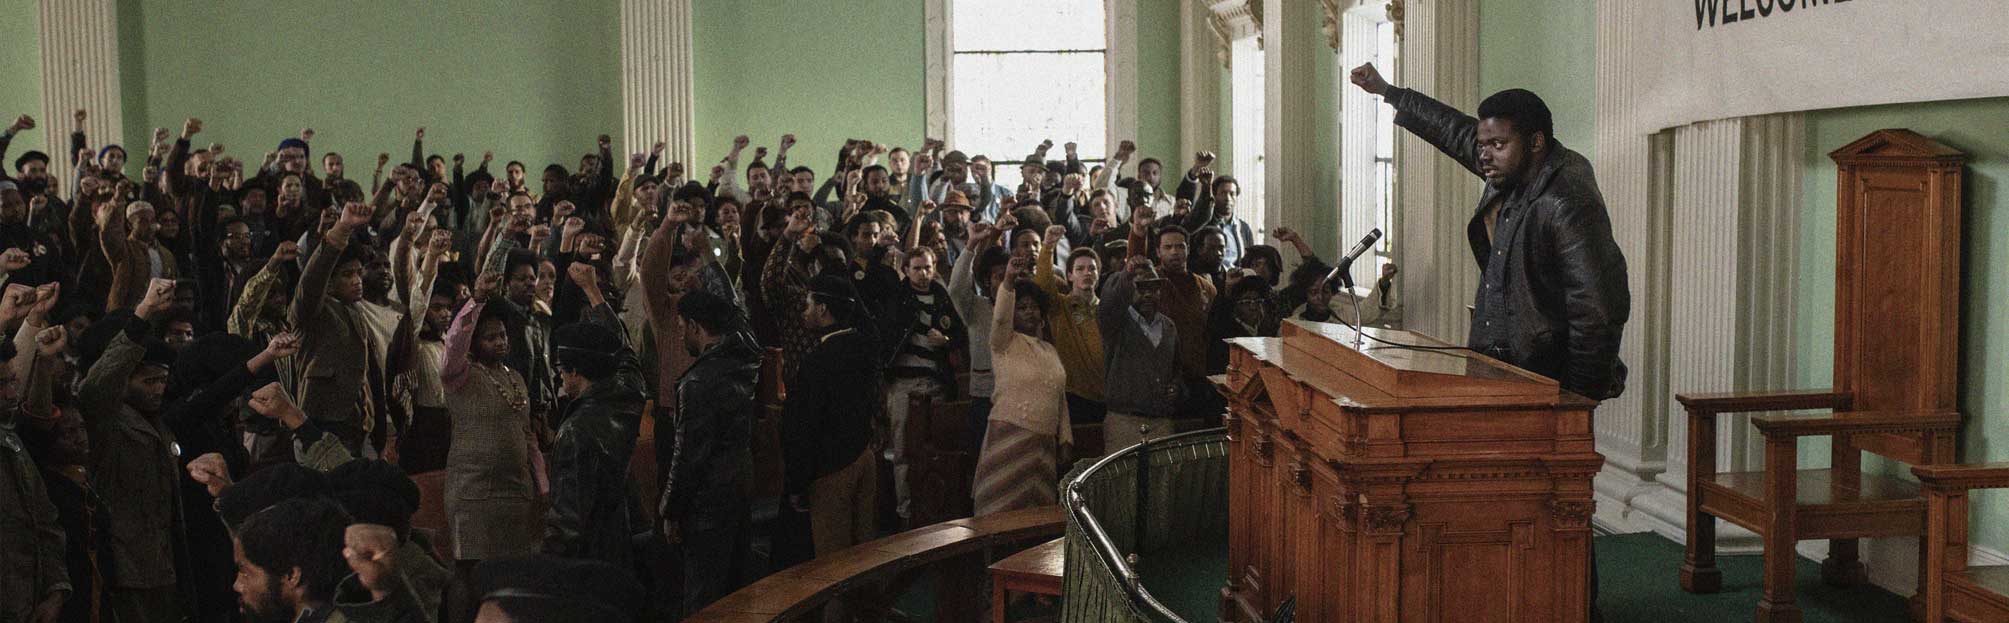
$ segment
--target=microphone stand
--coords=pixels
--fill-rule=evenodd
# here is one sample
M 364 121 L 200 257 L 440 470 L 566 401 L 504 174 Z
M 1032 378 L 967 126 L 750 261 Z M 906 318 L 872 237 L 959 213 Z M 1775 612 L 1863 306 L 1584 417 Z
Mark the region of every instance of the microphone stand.
M 1364 328 L 1361 307 L 1367 301 L 1356 296 L 1355 289 L 1355 283 L 1350 273 L 1351 262 L 1347 261 L 1334 270 L 1334 279 L 1338 282 L 1352 302 L 1355 319 L 1353 324 L 1356 334 L 1353 346 L 1356 351 L 1363 350 L 1364 344 Z

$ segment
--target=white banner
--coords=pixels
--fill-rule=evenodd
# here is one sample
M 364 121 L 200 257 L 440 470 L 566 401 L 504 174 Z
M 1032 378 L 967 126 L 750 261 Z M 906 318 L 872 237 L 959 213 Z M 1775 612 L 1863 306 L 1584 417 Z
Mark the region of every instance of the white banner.
M 1761 114 L 1895 103 L 2009 96 L 2009 0 L 1654 0 L 1654 42 L 1635 66 L 1657 75 L 1641 117 L 1648 132 L 1693 122 Z

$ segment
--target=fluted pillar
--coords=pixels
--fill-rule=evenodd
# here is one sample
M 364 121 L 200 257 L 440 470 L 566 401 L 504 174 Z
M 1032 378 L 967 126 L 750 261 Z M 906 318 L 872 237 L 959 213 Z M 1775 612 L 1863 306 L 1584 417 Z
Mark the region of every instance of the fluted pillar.
M 622 70 L 623 148 L 631 152 L 644 152 L 657 141 L 667 142 L 663 163 L 682 161 L 690 172 L 695 166 L 692 17 L 691 0 L 622 0 L 620 36 Z
M 1304 232 L 1309 241 L 1331 238 L 1318 234 L 1319 212 L 1337 211 L 1338 205 L 1316 205 L 1318 167 L 1316 133 L 1321 113 L 1316 92 L 1318 55 L 1331 53 L 1320 30 L 1321 9 L 1316 1 L 1262 1 L 1260 13 L 1264 66 L 1264 148 L 1265 190 L 1264 231 L 1283 225 Z
M 1479 273 L 1465 236 L 1465 226 L 1473 213 L 1484 182 L 1416 136 L 1403 131 L 1397 144 L 1400 258 L 1405 327 L 1455 343 L 1463 343 L 1468 334 L 1470 316 L 1466 309 L 1475 292 Z M 1478 102 L 1478 0 L 1409 0 L 1405 3 L 1398 66 L 1389 82 L 1418 90 L 1462 111 L 1475 112 Z
M 1180 67 L 1182 83 L 1180 137 L 1184 151 L 1212 150 L 1221 153 L 1223 135 L 1220 126 L 1222 94 L 1221 89 L 1221 45 L 1212 23 L 1213 13 L 1204 0 L 1180 0 L 1181 41 Z M 1221 165 L 1217 165 L 1217 170 L 1226 171 Z
M 951 90 L 954 49 L 949 0 L 921 0 L 925 32 L 923 57 L 924 73 L 924 113 L 927 136 L 954 144 L 953 121 L 953 105 Z
M 1668 290 L 1681 295 L 1663 299 L 1668 308 L 1668 394 L 1792 388 L 1798 227 L 1806 136 L 1803 115 L 1790 113 L 1697 123 L 1675 129 L 1673 145 Z M 1686 538 L 1682 512 L 1686 490 L 1686 414 L 1677 405 L 1665 404 L 1666 470 L 1657 476 L 1661 488 L 1635 500 L 1634 507 L 1653 517 L 1673 519 L 1653 528 L 1674 539 Z M 1751 471 L 1763 465 L 1763 444 L 1748 424 L 1749 414 L 1719 417 L 1717 445 L 1718 470 Z M 1739 530 L 1718 535 L 1731 539 L 1734 550 Z
M 1666 167 L 1672 155 L 1672 135 L 1653 136 L 1637 119 L 1648 86 L 1635 64 L 1652 57 L 1634 48 L 1653 45 L 1646 6 L 1626 0 L 1599 0 L 1597 8 L 1595 169 L 1617 241 L 1627 258 L 1633 310 L 1619 352 L 1631 371 L 1626 393 L 1599 406 L 1596 416 L 1597 447 L 1607 460 L 1596 481 L 1599 520 L 1609 529 L 1624 531 L 1661 530 L 1680 525 L 1681 516 L 1659 517 L 1633 511 L 1632 501 L 1659 488 L 1656 478 L 1667 466 L 1667 415 L 1673 399 L 1667 383 L 1668 348 L 1668 311 L 1661 302 L 1670 300 L 1666 267 L 1669 250 L 1670 190 Z
M 116 0 L 43 0 L 39 3 L 42 87 L 41 131 L 46 133 L 52 179 L 72 179 L 74 169 L 70 163 L 75 154 L 66 154 L 69 132 L 75 129 L 74 110 L 86 110 L 88 114 L 84 130 L 93 147 L 114 143 L 123 144 L 123 113 L 119 62 L 118 13 Z M 145 144 L 128 147 L 129 162 L 143 162 Z

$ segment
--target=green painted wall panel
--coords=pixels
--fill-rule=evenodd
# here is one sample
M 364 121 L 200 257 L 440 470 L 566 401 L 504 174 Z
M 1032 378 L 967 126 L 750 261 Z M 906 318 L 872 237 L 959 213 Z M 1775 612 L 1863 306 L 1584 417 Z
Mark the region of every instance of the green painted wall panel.
M 697 155 L 705 164 L 723 156 L 735 135 L 750 134 L 755 145 L 775 146 L 781 134 L 791 132 L 799 138 L 792 161 L 826 174 L 846 138 L 860 138 L 918 148 L 925 132 L 922 4 L 913 0 L 847 0 L 843 2 L 808 2 L 785 0 L 694 0 L 693 12 Z
M 9 175 L 14 174 L 12 159 L 29 149 L 46 149 L 46 134 L 51 124 L 41 113 L 41 77 L 38 24 L 38 3 L 34 0 L 0 0 L 0 12 L 11 17 L 0 21 L 0 83 L 7 86 L 0 90 L 0 127 L 4 127 L 21 114 L 27 114 L 36 118 L 38 128 L 20 133 L 13 142 L 4 165 Z M 68 128 L 71 123 L 64 121 L 54 125 L 59 128 Z
M 1816 111 L 1807 114 L 1808 145 L 1802 161 L 1805 167 L 1798 267 L 1801 279 L 1796 309 L 1797 374 L 1804 387 L 1824 386 L 1832 381 L 1837 170 L 1827 153 L 1880 128 L 1907 128 L 1970 154 L 1965 188 L 1961 338 L 1961 409 L 1967 416 L 1960 459 L 1965 462 L 2009 462 L 2009 376 L 2009 325 L 2002 322 L 2002 309 L 2009 306 L 2009 123 L 2009 98 L 1999 98 Z M 2009 522 L 1987 520 L 2009 516 L 2009 491 L 1979 492 L 1973 513 L 1977 544 L 2009 551 Z M 1909 474 L 1894 465 L 1872 458 L 1868 469 Z
M 519 158 L 536 168 L 553 161 L 576 167 L 579 155 L 592 151 L 597 134 L 621 135 L 618 5 L 614 0 L 585 0 L 561 3 L 521 0 L 337 3 L 291 0 L 216 3 L 191 0 L 121 0 L 127 144 L 143 149 L 151 127 L 166 127 L 177 133 L 184 117 L 202 117 L 208 127 L 198 142 L 219 141 L 241 158 L 255 159 L 307 125 L 317 129 L 316 152 L 340 151 L 348 156 L 353 177 L 365 178 L 377 152 L 389 152 L 396 162 L 408 157 L 413 129 L 427 126 L 429 151 L 446 155 L 464 151 L 475 161 L 484 149 L 494 149 L 498 163 Z
M 1135 0 L 1137 20 L 1138 87 L 1138 139 L 1142 154 L 1160 158 L 1165 164 L 1167 173 L 1184 170 L 1191 165 L 1191 153 L 1203 147 L 1180 145 L 1180 99 L 1185 91 L 1181 88 L 1180 53 L 1180 0 Z
M 1558 140 L 1588 157 L 1593 153 L 1595 122 L 1595 3 L 1583 0 L 1482 0 L 1480 7 L 1480 98 L 1508 88 L 1525 88 L 1541 96 L 1552 111 Z

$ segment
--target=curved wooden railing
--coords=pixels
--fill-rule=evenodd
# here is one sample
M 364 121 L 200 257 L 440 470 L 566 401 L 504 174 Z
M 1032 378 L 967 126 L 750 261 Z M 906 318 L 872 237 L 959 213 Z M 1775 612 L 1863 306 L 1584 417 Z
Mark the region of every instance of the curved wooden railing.
M 1061 507 L 1051 506 L 937 523 L 872 541 L 777 572 L 725 597 L 686 619 L 689 623 L 746 623 L 792 621 L 816 611 L 819 607 L 854 590 L 887 585 L 911 573 L 924 570 L 936 580 L 937 621 L 979 621 L 988 599 L 983 587 L 986 565 L 1033 542 L 1052 539 L 1063 532 L 1064 521 Z

